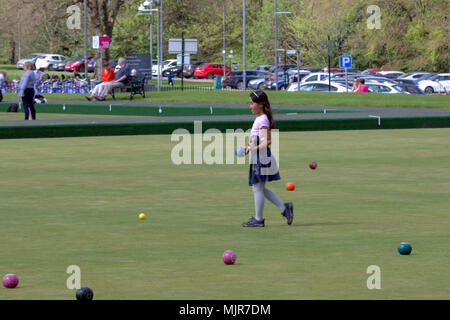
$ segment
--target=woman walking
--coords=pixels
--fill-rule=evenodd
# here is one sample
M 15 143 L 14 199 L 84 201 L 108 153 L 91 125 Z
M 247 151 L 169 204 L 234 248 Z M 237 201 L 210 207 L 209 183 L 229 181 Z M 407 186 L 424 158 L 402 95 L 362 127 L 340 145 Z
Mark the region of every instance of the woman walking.
M 25 120 L 36 120 L 36 111 L 34 107 L 34 98 L 35 92 L 34 88 L 36 81 L 36 76 L 33 70 L 34 68 L 32 62 L 25 62 L 24 67 L 25 72 L 21 79 L 18 87 L 19 97 L 21 97 L 23 103 L 25 116 Z

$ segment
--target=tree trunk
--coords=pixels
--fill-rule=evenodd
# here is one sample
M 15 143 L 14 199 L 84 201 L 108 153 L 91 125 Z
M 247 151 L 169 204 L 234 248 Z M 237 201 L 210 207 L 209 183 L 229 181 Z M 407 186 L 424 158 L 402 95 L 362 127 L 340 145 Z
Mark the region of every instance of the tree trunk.
M 16 45 L 15 41 L 13 37 L 11 37 L 10 40 L 10 45 L 9 60 L 10 64 L 16 64 Z

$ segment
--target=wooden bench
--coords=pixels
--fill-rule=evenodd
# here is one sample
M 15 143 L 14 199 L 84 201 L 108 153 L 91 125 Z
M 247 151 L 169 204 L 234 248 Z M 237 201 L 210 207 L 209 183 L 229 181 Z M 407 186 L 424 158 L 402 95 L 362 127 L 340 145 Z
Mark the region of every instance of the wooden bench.
M 144 98 L 145 98 L 145 79 L 146 79 L 145 75 L 135 75 L 137 76 L 132 76 L 128 84 L 122 87 L 113 88 L 111 93 L 114 100 L 116 99 L 115 96 L 115 91 L 118 90 L 118 92 L 130 92 L 130 100 L 132 100 L 134 95 L 139 94 Z

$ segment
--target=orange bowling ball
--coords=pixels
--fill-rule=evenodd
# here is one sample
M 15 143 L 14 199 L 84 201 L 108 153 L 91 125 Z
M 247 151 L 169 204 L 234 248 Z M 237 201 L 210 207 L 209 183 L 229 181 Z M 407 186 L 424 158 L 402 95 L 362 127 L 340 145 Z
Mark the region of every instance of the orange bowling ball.
M 285 186 L 286 190 L 291 191 L 295 190 L 295 184 L 291 182 L 287 182 Z

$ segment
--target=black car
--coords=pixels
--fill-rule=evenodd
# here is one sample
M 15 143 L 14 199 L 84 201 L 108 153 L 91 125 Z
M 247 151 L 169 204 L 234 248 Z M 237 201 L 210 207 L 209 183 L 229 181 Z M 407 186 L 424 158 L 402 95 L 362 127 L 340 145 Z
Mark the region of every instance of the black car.
M 424 94 L 424 93 L 417 85 L 408 83 L 401 83 L 396 86 L 401 88 L 403 93 L 412 94 Z
M 244 74 L 242 70 L 238 70 L 236 71 L 231 71 L 227 73 L 225 78 L 222 82 L 222 88 L 229 88 L 242 90 L 243 88 L 244 90 L 243 77 Z M 268 73 L 264 72 L 251 70 L 247 70 L 246 73 L 246 87 L 248 87 L 248 82 L 251 80 L 255 79 L 264 78 L 268 76 Z
M 175 67 L 170 68 L 166 70 L 165 69 L 165 74 L 168 75 L 170 74 L 174 76 L 175 77 L 181 78 L 182 74 L 182 70 L 181 66 L 177 66 Z M 183 76 L 186 77 L 186 75 Z
M 192 64 L 187 64 L 184 66 L 183 75 L 186 78 L 191 78 L 194 74 L 195 68 L 199 65 L 207 62 L 205 61 L 194 61 L 190 63 Z M 181 78 L 181 75 L 180 76 Z

